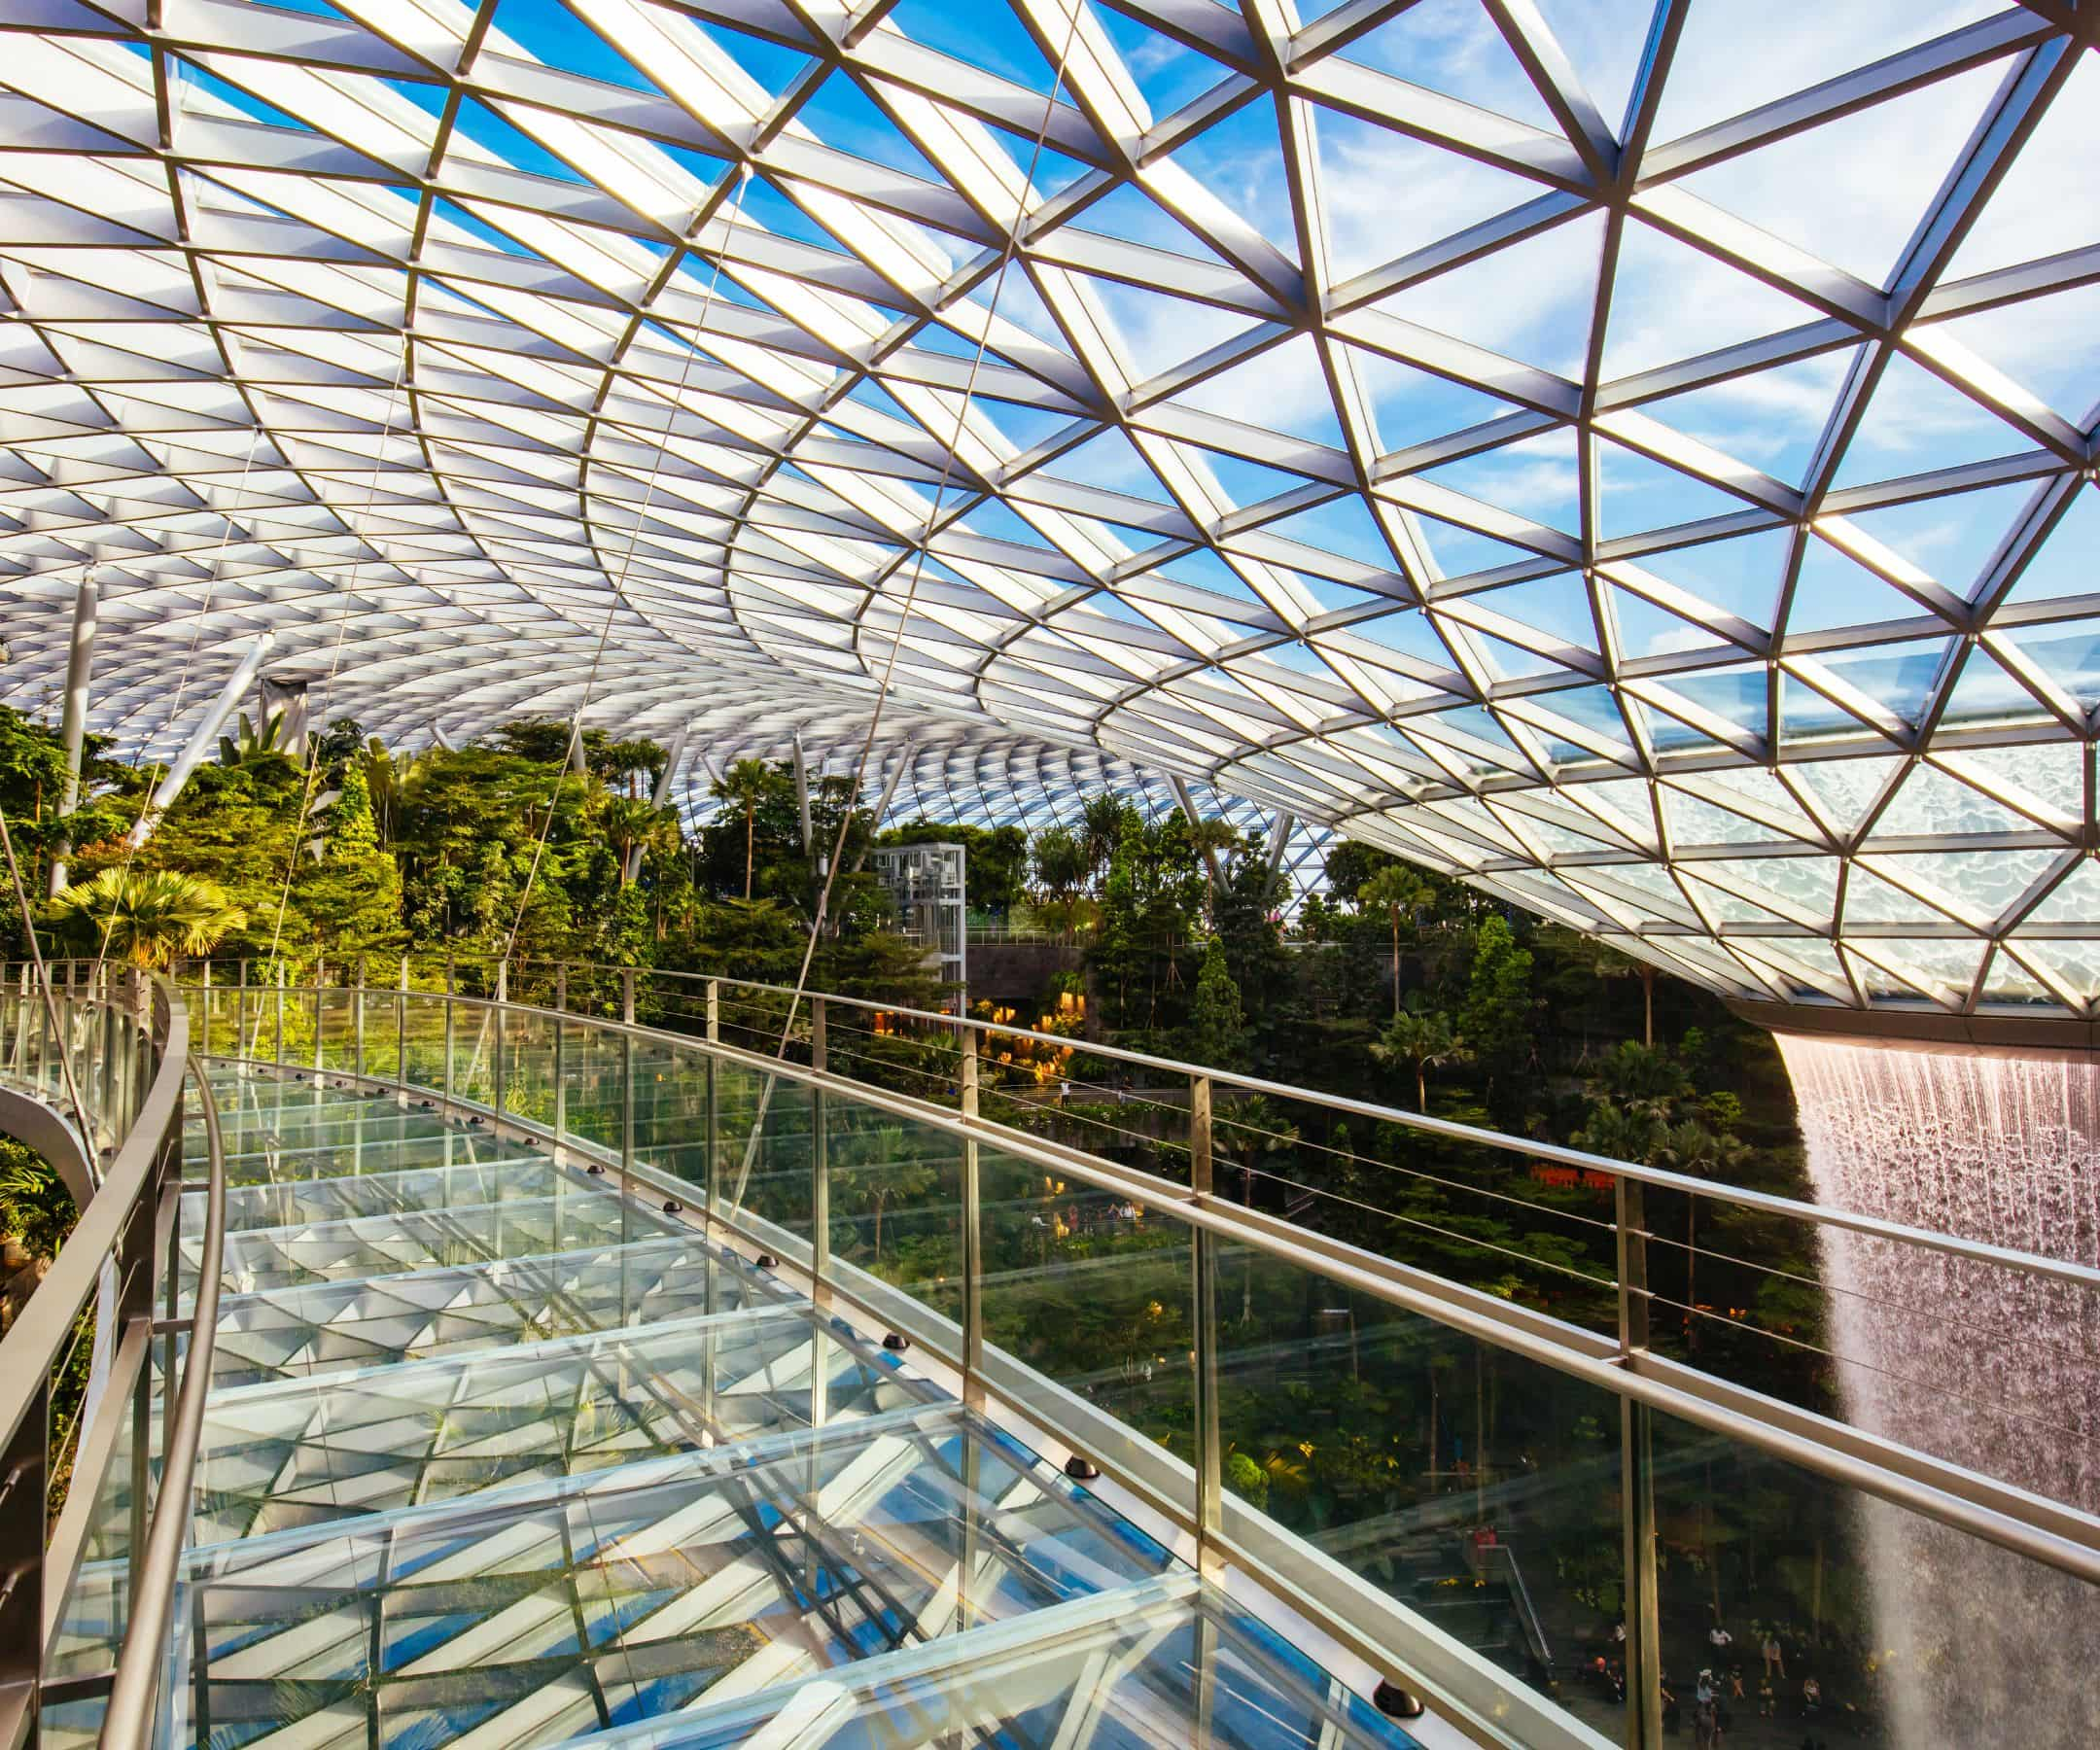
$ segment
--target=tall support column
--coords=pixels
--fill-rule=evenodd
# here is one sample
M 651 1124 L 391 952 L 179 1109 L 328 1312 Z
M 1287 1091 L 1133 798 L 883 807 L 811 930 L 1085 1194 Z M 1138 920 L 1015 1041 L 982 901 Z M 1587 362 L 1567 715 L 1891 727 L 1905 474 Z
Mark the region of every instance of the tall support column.
M 806 856 L 812 850 L 813 835 L 807 765 L 800 734 L 796 730 L 792 740 L 792 761 L 794 785 L 799 817 L 802 848 Z
M 677 777 L 683 763 L 691 728 L 689 721 L 678 729 L 667 752 L 665 765 L 652 793 L 652 804 L 659 812 L 669 806 Z M 630 850 L 625 875 L 630 884 L 640 876 L 645 858 L 645 847 L 637 845 Z
M 1622 1521 L 1624 1543 L 1628 1743 L 1639 1750 L 1653 1750 L 1663 1743 L 1652 1413 L 1646 1406 L 1621 1399 Z M 1642 1185 L 1623 1176 L 1616 1181 L 1615 1200 L 1620 1365 L 1630 1368 L 1649 1346 L 1649 1305 Z
M 1289 810 L 1278 809 L 1271 826 L 1272 842 L 1269 847 L 1264 892 L 1269 903 L 1274 904 L 1283 868 L 1289 838 L 1296 825 L 1296 818 Z
M 871 830 L 867 844 L 863 845 L 850 872 L 858 873 L 865 860 L 868 848 L 872 845 L 874 832 L 880 830 L 882 822 L 888 811 L 904 773 L 910 765 L 913 750 L 908 742 L 898 751 L 870 816 Z
M 158 788 L 126 838 L 133 848 L 144 845 L 158 819 L 178 796 L 197 764 L 202 760 L 263 662 L 274 640 L 272 634 L 264 632 L 252 641 L 233 671 Z
M 77 592 L 60 727 L 66 773 L 59 803 L 60 815 L 70 814 L 78 805 L 93 648 L 98 617 L 98 584 L 91 567 L 85 572 Z M 69 837 L 60 839 L 54 848 L 49 875 L 49 894 L 54 897 L 67 886 L 67 861 L 72 849 Z

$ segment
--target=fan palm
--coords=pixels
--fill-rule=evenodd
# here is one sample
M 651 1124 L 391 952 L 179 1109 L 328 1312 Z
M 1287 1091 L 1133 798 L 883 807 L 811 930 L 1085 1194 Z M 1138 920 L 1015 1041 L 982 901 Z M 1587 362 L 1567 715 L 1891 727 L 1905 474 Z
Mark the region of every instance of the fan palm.
M 1357 898 L 1364 908 L 1388 910 L 1391 933 L 1393 1006 L 1396 1023 L 1401 1015 L 1401 993 L 1399 933 L 1401 913 L 1432 902 L 1435 892 L 1418 872 L 1405 863 L 1395 862 L 1382 868 L 1360 888 Z
M 1449 1016 L 1438 1010 L 1410 1008 L 1396 1015 L 1380 1038 L 1369 1046 L 1374 1059 L 1383 1064 L 1412 1066 L 1418 1088 L 1418 1110 L 1426 1110 L 1426 1071 L 1449 1063 L 1465 1061 L 1473 1055 L 1456 1032 Z
M 178 956 L 207 956 L 226 935 L 246 924 L 246 913 L 212 882 L 170 870 L 140 871 L 118 867 L 103 870 L 88 883 L 67 889 L 52 904 L 52 916 L 57 923 L 93 935 L 105 953 L 142 970 L 163 968 Z
M 743 811 L 746 824 L 746 871 L 744 899 L 751 900 L 753 880 L 755 810 L 768 793 L 773 776 L 763 760 L 752 758 L 735 761 L 715 788 L 715 798 Z

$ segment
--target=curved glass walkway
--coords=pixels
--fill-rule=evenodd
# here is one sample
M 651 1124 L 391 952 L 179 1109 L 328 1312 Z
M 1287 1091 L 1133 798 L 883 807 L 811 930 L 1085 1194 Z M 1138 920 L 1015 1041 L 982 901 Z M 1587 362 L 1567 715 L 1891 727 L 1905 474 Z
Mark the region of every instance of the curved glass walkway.
M 1121 1744 L 1408 1745 L 1413 1738 L 1102 1500 L 959 1401 L 901 1354 L 605 1177 L 394 1097 L 217 1069 L 228 1184 L 222 1303 L 192 1541 L 178 1590 L 168 1702 L 174 1744 L 267 1750 L 430 1750 L 565 1743 L 1009 1745 L 1021 1750 Z

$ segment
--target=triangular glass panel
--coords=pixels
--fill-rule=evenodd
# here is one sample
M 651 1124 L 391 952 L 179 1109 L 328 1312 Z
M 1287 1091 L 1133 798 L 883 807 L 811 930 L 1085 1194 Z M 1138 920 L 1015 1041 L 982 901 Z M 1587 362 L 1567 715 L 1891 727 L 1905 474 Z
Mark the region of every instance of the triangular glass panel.
M 1330 273 L 1340 283 L 1429 248 L 1457 231 L 1521 206 L 1537 195 L 1537 186 L 1526 179 L 1333 108 L 1312 108 L 1322 178 Z
M 547 4 L 542 0 L 499 0 L 487 40 L 487 52 L 500 55 L 528 56 L 548 65 L 635 90 L 656 93 L 660 88 L 604 38 L 588 26 L 565 4 Z
M 1866 925 L 1886 925 L 1947 924 L 1947 915 L 1855 862 L 1847 876 L 1843 908 L 1843 925 L 1847 929 Z
M 1689 703 L 1699 714 L 1713 717 L 1751 735 L 1764 737 L 1768 726 L 1768 668 L 1761 663 L 1725 669 L 1674 675 L 1651 689 L 1659 694 L 1665 689 Z
M 1435 517 L 1416 512 L 1416 520 L 1436 568 L 1445 578 L 1454 578 L 1519 565 L 1535 566 L 1540 560 L 1536 553 Z
M 2088 940 L 2037 939 L 2028 937 L 2014 937 L 2005 945 L 2024 962 L 2068 992 L 2073 1000 L 2088 1003 L 2100 995 L 2100 946 Z
M 1583 374 L 1594 306 L 1602 235 L 1602 215 L 1592 215 L 1558 227 L 1445 272 L 1380 300 L 1377 310 L 1574 381 Z
M 1242 105 L 1210 122 L 1192 142 L 1168 159 L 1189 173 L 1219 203 L 1295 264 L 1298 253 L 1291 189 L 1277 129 L 1275 105 L 1265 100 Z M 1338 216 L 1330 209 L 1330 224 Z
M 1638 562 L 1641 569 L 1763 631 L 1770 631 L 1792 539 L 1786 530 L 1770 530 L 1647 554 Z
M 2072 925 L 2100 929 L 2100 862 L 2088 856 L 2082 858 L 2038 904 L 2024 921 L 2024 925 Z
M 1967 598 L 2007 533 L 2015 526 L 2035 493 L 2031 483 L 2020 483 L 1847 514 L 1845 520 L 1909 562 L 1957 596 Z
M 1144 458 L 1122 430 L 1106 427 L 1097 436 L 1062 454 L 1044 470 L 1045 476 L 1076 484 L 1091 485 L 1161 505 L 1171 505 L 1174 502 Z
M 1792 329 L 1815 319 L 1812 307 L 1640 221 L 1636 213 L 1623 230 L 1600 372 L 1610 381 Z
M 1223 258 L 1199 234 L 1166 207 L 1134 185 L 1124 183 L 1098 201 L 1090 203 L 1072 223 L 1072 228 L 1146 246 L 1202 262 L 1212 266 L 1223 265 Z
M 1922 716 L 1953 647 L 1952 638 L 1932 638 L 1819 653 L 1812 661 L 1820 674 L 1838 681 L 1904 723 L 1914 724 Z M 1817 725 L 1840 730 L 1850 725 L 1849 714 L 1792 675 L 1788 675 L 1782 692 L 1782 734 L 1810 733 Z
M 1512 413 L 1515 405 L 1479 389 L 1456 383 L 1400 363 L 1369 349 L 1333 342 L 1354 366 L 1363 396 L 1371 408 L 1382 455 L 1390 455 Z
M 1995 950 L 1985 972 L 1981 999 L 1984 1004 L 2055 1005 L 2059 1000 L 2055 993 L 2026 968 L 2003 946 Z
M 2030 833 L 2039 830 L 2034 822 L 1991 797 L 1926 762 L 1913 765 L 1873 825 L 1869 845 L 1893 838 L 1909 837 L 1944 838 L 1950 835 Z
M 1817 445 L 1843 382 L 1844 372 L 1858 349 L 1849 348 L 1730 379 L 1645 404 L 1641 411 L 1684 435 L 1747 463 L 1787 485 L 1803 485 Z
M 1767 823 L 1733 812 L 1665 783 L 1659 788 L 1673 842 L 1680 846 L 1789 844 L 1789 837 Z
M 1857 562 L 1826 539 L 1813 534 L 1803 542 L 1802 562 L 1788 612 L 1786 635 L 1791 637 L 1841 628 L 1872 626 L 1915 619 L 1930 614 L 1929 608 Z
M 1657 116 L 1655 139 L 1665 142 L 1839 76 L 1995 12 L 1994 0 L 1963 0 L 1944 8 L 1904 8 L 1888 14 L 1833 9 L 1825 0 L 1762 0 L 1757 7 L 1697 8 L 1687 11 L 1670 64 L 1670 78 Z
M 1633 82 L 1648 48 L 1654 10 L 1647 0 L 1542 0 L 1538 9 L 1555 34 L 1588 95 L 1615 131 L 1629 102 Z
M 1162 119 L 1216 86 L 1227 76 L 1227 69 L 1180 40 L 1155 31 L 1113 7 L 1089 7 L 1087 18 L 1106 34 L 1131 81 L 1151 110 L 1151 121 Z M 973 18 L 975 9 L 965 9 L 962 16 Z M 954 11 L 936 0 L 935 10 Z
M 1356 38 L 1339 52 L 1342 57 L 1556 134 L 1558 125 L 1515 55 L 1478 0 L 1423 0 Z
M 1951 999 L 1965 999 L 1991 944 L 1980 938 L 1937 937 L 1907 939 L 1871 939 L 1853 946 L 1867 956 L 1880 956 L 1934 990 L 1935 994 Z
M 1571 536 L 1580 532 L 1579 475 L 1574 432 L 1558 430 L 1482 452 L 1453 463 L 1421 472 L 1420 478 L 1471 497 L 1496 509 L 1508 511 Z
M 2100 619 L 2084 619 L 2020 629 L 2004 636 L 2058 688 L 2086 712 L 2100 707 Z
M 1698 651 L 1721 647 L 1725 641 L 1710 627 L 1695 619 L 1672 613 L 1629 589 L 1614 586 L 1611 592 L 1612 609 L 1618 631 L 1619 649 L 1625 658 L 1631 660 Z
M 2051 720 L 2048 713 L 2028 687 L 2003 667 L 1980 642 L 1969 648 L 1959 675 L 1943 708 L 1939 734 L 1973 729 L 1984 724 L 2006 724 Z
M 2100 287 L 2082 286 L 1936 324 L 1927 332 L 1947 333 L 2068 421 L 2083 428 L 2100 402 L 2100 350 L 2093 341 L 2100 329 Z
M 1941 283 L 2031 261 L 2059 251 L 2070 254 L 2100 241 L 2100 203 L 2069 192 L 2087 189 L 2092 158 L 2091 117 L 2100 113 L 2100 57 L 2083 53 L 2013 158 L 1953 258 Z
M 1834 484 L 1841 488 L 1921 473 L 2026 452 L 2033 447 L 2031 439 L 1901 352 L 1892 356 L 1837 470 Z
M 1811 809 L 1835 835 L 1851 835 L 1876 801 L 1889 781 L 1904 762 L 1898 756 L 1873 756 L 1858 758 L 1789 761 L 1781 770 L 1791 786 L 1805 793 Z
M 1245 362 L 1210 377 L 1170 403 L 1214 413 L 1241 423 L 1301 438 L 1346 453 L 1348 447 L 1315 346 L 1309 336 L 1299 335 L 1271 346 Z
M 1733 515 L 1744 508 L 1741 501 L 1703 481 L 1601 438 L 1596 444 L 1600 491 L 1599 533 L 1605 539 L 1679 525 L 1712 517 Z
M 2022 900 L 2032 885 L 2061 859 L 2062 851 L 2033 849 L 1974 852 L 1940 852 L 1875 856 L 1869 859 L 1874 871 L 1932 899 L 1965 922 L 1981 928 L 1992 924 Z
M 1598 655 L 1600 648 L 1587 587 L 1579 575 L 1571 572 L 1479 593 L 1465 598 L 1465 606 L 1501 615 L 1549 639 Z
M 1679 179 L 1677 186 L 1877 288 L 1887 281 L 2001 79 L 2001 69 L 1988 65 L 1860 109 Z
M 1697 866 L 1709 877 L 1768 895 L 1771 905 L 1785 917 L 1821 928 L 1830 927 L 1835 909 L 1838 860 L 1828 857 L 1772 857 L 1703 860 Z
M 2040 546 L 2035 550 L 2004 600 L 2010 603 L 2028 603 L 2054 600 L 2093 591 L 2092 554 L 2100 551 L 2100 483 L 2088 482 L 2081 487 Z

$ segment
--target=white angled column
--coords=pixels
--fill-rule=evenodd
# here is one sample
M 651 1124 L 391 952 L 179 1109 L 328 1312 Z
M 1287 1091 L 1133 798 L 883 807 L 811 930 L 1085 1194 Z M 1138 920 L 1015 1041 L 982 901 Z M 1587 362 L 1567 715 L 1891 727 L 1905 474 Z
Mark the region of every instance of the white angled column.
M 68 814 L 78 807 L 92 657 L 98 615 L 98 583 L 92 567 L 85 571 L 77 592 L 62 712 L 61 735 L 65 758 L 66 774 L 60 800 L 60 815 Z M 55 849 L 49 878 L 49 893 L 54 897 L 67 884 L 66 864 L 71 849 L 70 839 L 61 839 Z
M 256 677 L 274 641 L 272 634 L 262 633 L 251 643 L 129 833 L 128 840 L 134 849 L 146 843 L 159 818 L 179 794 Z

